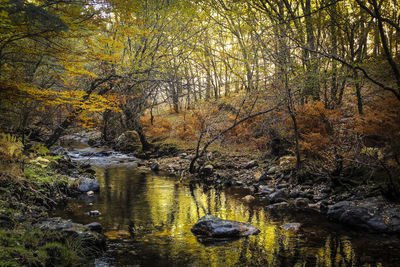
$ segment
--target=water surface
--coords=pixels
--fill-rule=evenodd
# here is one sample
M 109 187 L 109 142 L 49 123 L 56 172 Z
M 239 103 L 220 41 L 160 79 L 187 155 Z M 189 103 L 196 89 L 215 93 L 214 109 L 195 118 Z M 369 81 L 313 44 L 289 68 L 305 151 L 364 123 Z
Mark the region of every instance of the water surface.
M 134 165 L 113 163 L 108 165 L 103 162 L 98 166 L 94 166 L 101 188 L 100 192 L 91 197 L 84 195 L 56 211 L 56 215 L 71 219 L 80 223 L 100 222 L 110 238 L 108 251 L 94 263 L 98 266 L 400 266 L 400 247 L 398 238 L 381 235 L 373 235 L 353 231 L 329 222 L 321 216 L 313 212 L 285 211 L 272 211 L 267 208 L 265 203 L 257 202 L 249 204 L 240 199 L 248 193 L 239 188 L 230 188 L 222 190 L 207 189 L 197 185 L 190 185 L 175 178 L 165 175 L 159 175 L 139 169 Z M 259 235 L 226 242 L 201 244 L 190 231 L 192 225 L 205 214 L 211 214 L 222 218 L 250 223 L 261 230 Z M 296 233 L 285 231 L 280 226 L 290 222 L 302 222 L 302 230 Z M 90 217 L 85 213 L 91 210 L 99 210 L 103 215 L 96 218 Z

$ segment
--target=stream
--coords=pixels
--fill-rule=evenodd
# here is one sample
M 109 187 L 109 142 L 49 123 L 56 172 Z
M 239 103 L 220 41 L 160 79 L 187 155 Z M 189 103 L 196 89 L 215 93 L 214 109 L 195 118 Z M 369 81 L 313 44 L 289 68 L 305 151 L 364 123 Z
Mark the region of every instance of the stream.
M 194 185 L 165 174 L 156 174 L 137 167 L 136 158 L 132 155 L 125 155 L 114 152 L 94 154 L 101 149 L 80 147 L 69 153 L 74 160 L 91 162 L 101 187 L 99 192 L 92 196 L 82 195 L 56 210 L 53 215 L 67 218 L 79 223 L 90 223 L 95 221 L 101 223 L 108 240 L 107 251 L 99 258 L 95 260 L 95 266 L 317 266 L 400 266 L 400 243 L 398 237 L 358 232 L 328 221 L 315 211 L 273 210 L 267 208 L 268 204 L 257 200 L 249 204 L 240 199 L 250 192 L 239 188 L 232 187 L 220 190 L 206 188 L 200 185 Z M 249 223 L 261 230 L 259 235 L 235 240 L 223 240 L 219 242 L 203 243 L 199 242 L 189 229 L 205 214 L 211 214 L 222 218 Z M 287 231 L 281 228 L 284 223 L 298 222 L 302 224 L 301 230 L 297 232 Z M 92 210 L 98 210 L 103 214 L 98 217 L 91 217 L 86 214 Z

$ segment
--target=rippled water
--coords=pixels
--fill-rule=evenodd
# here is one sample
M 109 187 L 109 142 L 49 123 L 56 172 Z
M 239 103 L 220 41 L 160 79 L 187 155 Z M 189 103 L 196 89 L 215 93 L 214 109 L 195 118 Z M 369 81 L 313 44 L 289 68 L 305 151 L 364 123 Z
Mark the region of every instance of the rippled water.
M 56 211 L 56 215 L 82 223 L 101 222 L 109 238 L 109 249 L 102 258 L 96 260 L 96 266 L 400 266 L 400 249 L 399 240 L 395 237 L 357 233 L 328 222 L 324 218 L 313 212 L 285 211 L 272 211 L 266 208 L 266 204 L 259 202 L 248 204 L 240 199 L 248 193 L 240 189 L 230 188 L 221 191 L 207 190 L 200 186 L 190 185 L 173 177 L 153 174 L 128 165 L 102 165 L 94 167 L 101 186 L 100 192 L 92 197 L 84 195 Z M 204 214 L 211 214 L 226 219 L 236 220 L 249 223 L 261 230 L 259 235 L 236 240 L 205 244 L 200 243 L 190 231 L 192 225 Z M 294 233 L 283 230 L 280 226 L 290 222 L 300 222 L 303 226 L 301 231 Z M 103 215 L 94 219 L 85 214 L 91 210 L 99 210 Z

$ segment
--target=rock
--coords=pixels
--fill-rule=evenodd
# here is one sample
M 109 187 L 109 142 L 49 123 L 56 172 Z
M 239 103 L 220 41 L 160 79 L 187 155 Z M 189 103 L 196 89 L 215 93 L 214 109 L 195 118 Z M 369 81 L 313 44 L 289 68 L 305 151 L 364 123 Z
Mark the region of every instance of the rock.
M 277 167 L 275 166 L 271 166 L 273 167 L 270 167 L 266 173 L 267 174 L 272 175 L 270 174 L 275 174 L 277 171 Z
M 51 218 L 39 223 L 35 225 L 37 227 L 41 229 L 55 231 L 63 233 L 67 235 L 83 238 L 85 246 L 94 246 L 104 248 L 105 244 L 105 240 L 104 236 L 94 231 L 92 231 L 87 227 L 81 224 L 71 222 L 70 220 L 66 220 L 59 218 Z
M 251 195 L 247 195 L 241 199 L 243 200 L 248 203 L 249 203 L 255 200 L 255 197 Z
M 300 230 L 301 224 L 299 223 L 286 223 L 288 224 L 283 224 L 285 225 L 281 226 L 284 230 L 291 231 L 295 231 L 295 232 L 299 230 Z
M 85 193 L 89 196 L 93 196 L 94 195 L 94 191 L 88 191 Z
M 297 198 L 296 200 L 295 198 L 294 204 L 296 208 L 304 208 L 308 207 L 309 201 L 309 199 L 305 198 Z
M 167 171 L 171 172 L 178 171 L 180 167 L 179 165 L 175 164 L 167 164 Z
M 296 157 L 292 156 L 284 156 L 279 159 L 280 164 L 279 165 L 282 170 L 286 170 L 293 169 L 296 167 L 296 161 L 297 163 Z
M 88 214 L 89 216 L 93 216 L 96 217 L 101 216 L 101 212 L 100 212 L 97 210 L 92 210 L 94 211 L 89 211 Z
M 91 231 L 97 232 L 100 233 L 102 232 L 102 226 L 101 224 L 97 222 L 92 222 L 94 223 L 90 223 L 83 226 L 87 228 Z
M 332 192 L 331 188 L 327 187 L 323 187 L 321 190 L 322 193 L 328 194 Z
M 207 165 L 203 167 L 201 172 L 202 172 L 203 175 L 211 175 L 213 172 L 214 168 L 213 166 L 209 164 L 210 165 Z
M 328 210 L 328 206 L 332 204 L 331 202 L 330 204 L 330 202 L 326 200 L 322 200 L 321 202 L 320 200 L 320 209 L 321 213 L 326 214 L 327 210 Z
M 157 162 L 153 162 L 151 166 L 151 170 L 155 172 L 158 172 L 160 169 L 160 164 Z
M 287 202 L 283 201 L 283 202 L 276 203 L 268 206 L 269 209 L 285 209 L 289 207 L 289 204 Z
M 264 173 L 260 178 L 259 180 L 262 181 L 267 181 L 272 180 L 272 177 L 266 173 Z
M 22 214 L 20 213 L 16 213 L 15 215 L 14 213 L 14 218 L 19 222 L 21 223 L 22 222 L 26 221 L 26 217 Z
M 288 196 L 286 191 L 285 189 L 281 189 L 269 195 L 269 201 L 272 203 L 282 202 L 286 200 Z
M 307 194 L 304 192 L 300 191 L 296 192 L 298 193 L 296 197 L 305 198 Z
M 95 138 L 90 138 L 88 141 L 88 145 L 93 147 L 100 146 L 100 140 Z
M 358 228 L 375 232 L 396 233 L 396 234 L 400 233 L 400 207 L 396 206 L 388 207 L 386 202 L 382 198 L 374 197 L 363 200 L 345 201 L 339 202 L 333 205 L 328 206 L 327 215 L 329 219 L 336 221 Z
M 131 152 L 136 150 L 141 147 L 141 145 L 139 135 L 136 131 L 127 131 L 123 133 L 116 139 L 115 145 L 115 149 L 119 150 L 120 151 L 124 151 Z
M 241 237 L 259 234 L 260 230 L 248 224 L 240 222 L 230 220 L 226 220 L 210 215 L 206 215 L 198 220 L 195 225 L 191 229 L 192 233 L 198 236 L 203 236 L 217 238 L 230 238 Z
M 5 215 L 1 214 L 0 215 L 0 228 L 3 228 L 8 229 L 12 228 L 14 224 L 12 219 L 9 217 Z
M 259 186 L 258 190 L 260 194 L 268 194 L 268 195 L 272 193 L 273 193 L 274 190 L 270 188 L 267 186 L 262 185 L 260 186 Z
M 253 177 L 256 182 L 260 181 L 260 177 L 261 178 L 263 174 L 262 173 L 258 171 L 259 172 L 256 172 L 253 176 Z
M 77 189 L 81 192 L 95 191 L 99 191 L 100 187 L 99 182 L 98 184 L 97 180 L 84 177 L 82 177 L 78 179 L 78 185 Z
M 299 195 L 299 190 L 296 189 L 292 190 L 289 194 L 289 198 L 297 198 Z
M 283 189 L 288 187 L 288 185 L 286 184 L 278 184 L 277 187 L 277 189 Z
M 320 193 L 322 194 L 314 195 L 313 198 L 315 201 L 319 201 L 327 198 L 329 195 L 325 193 Z
M 62 155 L 67 154 L 67 150 L 64 148 L 60 146 L 55 147 L 51 148 L 49 152 L 53 155 Z
M 258 162 L 254 160 L 252 160 L 248 162 L 244 165 L 245 170 L 246 169 L 250 169 L 254 167 L 258 166 Z
M 312 203 L 308 205 L 309 208 L 317 210 L 320 210 L 321 206 L 321 203 L 319 202 L 315 203 Z
M 235 180 L 234 183 L 234 184 L 239 185 L 239 186 L 243 184 L 243 181 L 239 180 Z

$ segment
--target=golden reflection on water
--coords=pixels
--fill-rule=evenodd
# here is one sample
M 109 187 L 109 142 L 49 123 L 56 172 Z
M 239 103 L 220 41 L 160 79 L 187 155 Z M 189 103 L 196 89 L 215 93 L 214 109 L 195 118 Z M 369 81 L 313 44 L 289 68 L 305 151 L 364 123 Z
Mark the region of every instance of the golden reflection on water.
M 174 178 L 155 175 L 133 171 L 129 168 L 116 167 L 103 169 L 98 169 L 98 179 L 101 185 L 101 193 L 91 207 L 86 205 L 85 210 L 98 209 L 104 214 L 97 219 L 108 230 L 128 230 L 129 225 L 135 229 L 133 239 L 141 252 L 132 251 L 131 256 L 133 261 L 148 251 L 155 251 L 158 255 L 156 260 L 163 261 L 163 265 L 214 266 L 356 266 L 356 256 L 351 241 L 345 236 L 332 235 L 327 231 L 319 230 L 317 225 L 306 226 L 298 233 L 282 230 L 281 225 L 292 221 L 293 217 L 289 216 L 283 216 L 277 220 L 269 211 L 260 205 L 249 206 L 240 199 L 243 195 L 233 190 L 218 191 L 214 190 L 204 190 L 200 187 L 192 187 L 181 184 Z M 190 230 L 193 224 L 205 214 L 210 214 L 226 219 L 234 220 L 248 223 L 260 229 L 260 234 L 225 243 L 221 245 L 205 245 L 199 242 Z M 79 221 L 89 222 L 90 218 L 81 216 Z M 81 207 L 79 214 L 83 214 Z M 373 263 L 380 264 L 378 260 Z

